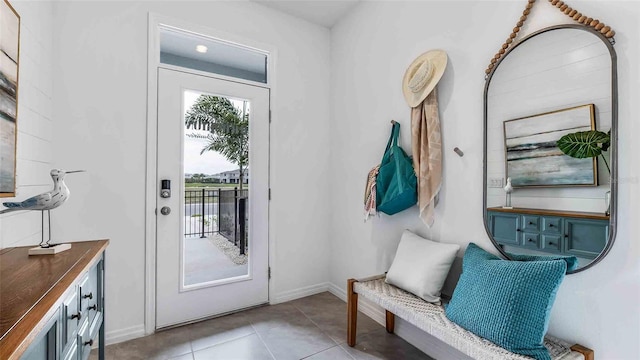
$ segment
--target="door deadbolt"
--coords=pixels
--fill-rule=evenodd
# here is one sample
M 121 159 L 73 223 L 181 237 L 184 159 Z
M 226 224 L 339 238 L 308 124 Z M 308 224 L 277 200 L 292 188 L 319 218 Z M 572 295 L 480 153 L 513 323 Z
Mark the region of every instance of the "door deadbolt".
M 172 212 L 171 211 L 170 207 L 166 206 L 165 206 L 161 208 L 161 211 L 160 211 L 162 215 L 168 215 Z
M 171 197 L 171 181 L 167 179 L 163 179 L 165 180 L 161 180 L 161 186 L 160 197 L 164 198 L 168 198 Z

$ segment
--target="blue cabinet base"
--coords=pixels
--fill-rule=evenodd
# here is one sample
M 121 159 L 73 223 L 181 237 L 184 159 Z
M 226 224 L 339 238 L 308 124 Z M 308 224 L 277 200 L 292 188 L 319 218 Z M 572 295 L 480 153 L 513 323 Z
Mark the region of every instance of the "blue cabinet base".
M 487 208 L 487 227 L 495 242 L 501 245 L 560 255 L 572 255 L 580 258 L 595 259 L 607 245 L 609 234 L 609 221 L 608 216 L 600 215 L 580 216 L 580 213 L 530 209 L 519 209 Z

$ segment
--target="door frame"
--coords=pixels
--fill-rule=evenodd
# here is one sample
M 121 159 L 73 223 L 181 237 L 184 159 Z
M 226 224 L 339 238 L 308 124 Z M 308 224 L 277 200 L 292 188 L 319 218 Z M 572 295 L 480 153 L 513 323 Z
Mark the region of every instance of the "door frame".
M 274 114 L 272 110 L 277 101 L 275 81 L 276 77 L 275 68 L 277 49 L 273 46 L 211 28 L 202 26 L 155 13 L 149 12 L 148 19 L 147 92 L 146 143 L 145 216 L 145 311 L 144 330 L 146 335 L 153 334 L 156 328 L 156 201 L 158 188 L 157 173 L 157 122 L 158 68 L 163 68 L 230 81 L 270 89 L 269 103 L 270 115 L 269 124 Z M 160 63 L 160 27 L 174 28 L 251 48 L 267 54 L 267 84 L 261 83 L 164 64 Z M 275 268 L 275 250 L 276 246 L 273 234 L 273 227 L 270 215 L 271 211 L 271 204 L 269 200 L 268 223 L 268 260 L 270 270 Z M 271 302 L 271 289 L 275 287 L 275 276 L 268 279 L 269 295 L 268 301 Z M 271 148 L 272 130 L 270 126 L 269 135 L 269 169 L 271 168 Z M 272 176 L 269 170 L 269 187 L 272 183 Z

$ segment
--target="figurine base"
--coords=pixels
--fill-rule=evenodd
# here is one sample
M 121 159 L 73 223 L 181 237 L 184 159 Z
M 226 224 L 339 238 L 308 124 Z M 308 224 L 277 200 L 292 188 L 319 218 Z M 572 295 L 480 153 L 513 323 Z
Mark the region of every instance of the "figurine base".
M 51 246 L 47 248 L 43 248 L 39 246 L 31 248 L 28 251 L 28 255 L 51 255 L 59 253 L 70 249 L 71 248 L 71 244 L 67 243 L 65 244 L 59 244 L 51 245 Z

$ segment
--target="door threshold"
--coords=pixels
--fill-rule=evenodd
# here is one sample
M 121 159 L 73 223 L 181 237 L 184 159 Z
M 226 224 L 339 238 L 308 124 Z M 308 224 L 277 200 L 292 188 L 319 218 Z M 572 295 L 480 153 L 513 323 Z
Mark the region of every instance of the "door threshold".
M 160 332 L 198 323 L 209 320 L 226 316 L 246 311 L 267 306 L 270 306 L 269 301 L 264 303 L 247 307 L 219 314 L 213 315 L 198 319 L 193 320 L 156 329 L 154 333 Z

